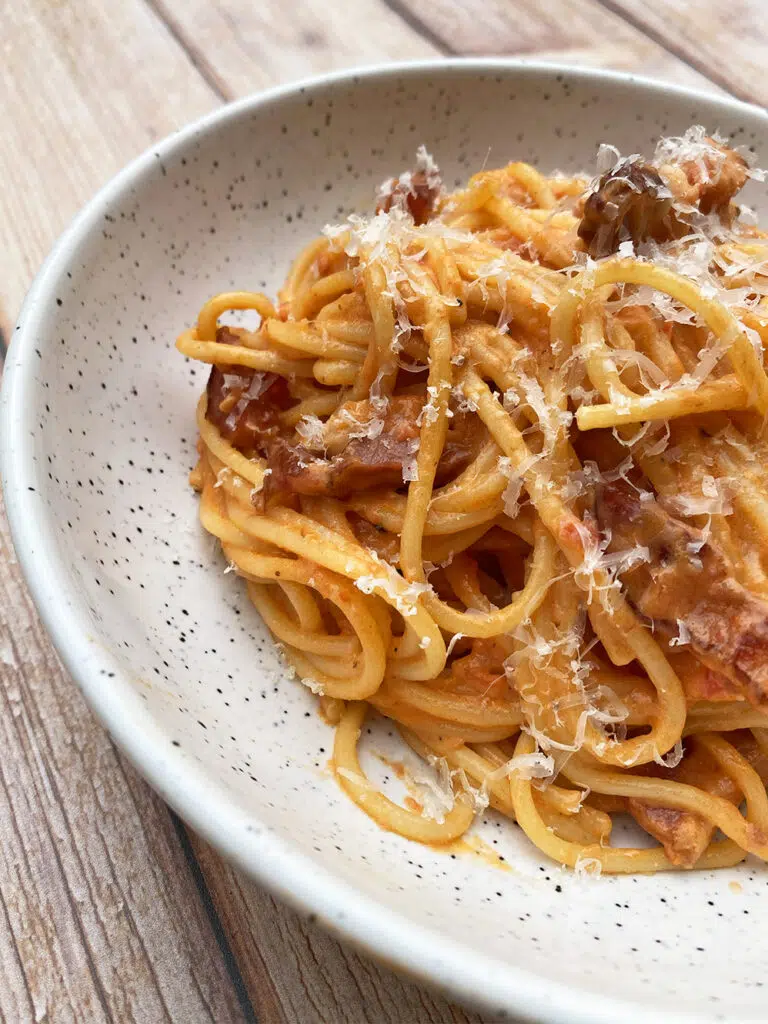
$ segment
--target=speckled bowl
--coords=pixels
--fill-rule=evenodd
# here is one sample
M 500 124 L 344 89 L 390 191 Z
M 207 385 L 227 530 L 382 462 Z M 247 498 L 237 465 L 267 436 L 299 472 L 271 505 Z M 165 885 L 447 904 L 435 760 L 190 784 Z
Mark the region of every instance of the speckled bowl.
M 283 674 L 265 629 L 197 520 L 197 501 L 186 480 L 195 452 L 194 404 L 206 373 L 181 359 L 172 343 L 210 293 L 235 287 L 276 290 L 296 249 L 328 221 L 370 206 L 375 184 L 409 164 L 417 144 L 426 142 L 453 184 L 484 163 L 523 158 L 546 168 L 591 168 L 598 143 L 611 140 L 625 153 L 649 148 L 659 133 L 676 133 L 697 121 L 768 153 L 768 117 L 753 107 L 619 75 L 521 63 L 471 61 L 392 67 L 335 76 L 276 90 L 224 108 L 161 143 L 126 169 L 88 205 L 58 243 L 30 291 L 8 358 L 3 388 L 2 449 L 5 494 L 17 550 L 38 607 L 68 668 L 107 728 L 149 780 L 189 823 L 260 882 L 376 955 L 496 1014 L 551 1022 L 764 1021 L 768 1015 L 764 985 L 768 938 L 756 921 L 768 896 L 768 869 L 750 862 L 735 871 L 584 880 L 540 860 L 516 828 L 489 815 L 476 828 L 487 845 L 504 857 L 507 871 L 472 853 L 449 854 L 410 844 L 377 828 L 343 796 L 326 769 L 332 734 L 313 712 L 313 697 Z M 379 752 L 395 742 L 385 729 L 366 739 Z

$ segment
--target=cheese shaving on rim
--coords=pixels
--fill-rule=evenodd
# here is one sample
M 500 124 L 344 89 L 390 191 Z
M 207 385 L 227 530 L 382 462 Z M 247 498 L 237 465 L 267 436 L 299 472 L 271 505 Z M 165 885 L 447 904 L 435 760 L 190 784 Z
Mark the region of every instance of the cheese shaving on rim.
M 300 682 L 314 694 L 317 695 L 323 695 L 325 691 L 323 685 L 310 677 L 300 678 Z
M 574 874 L 581 878 L 587 877 L 594 878 L 599 878 L 602 873 L 602 864 L 598 859 L 587 857 L 579 857 L 574 866 Z

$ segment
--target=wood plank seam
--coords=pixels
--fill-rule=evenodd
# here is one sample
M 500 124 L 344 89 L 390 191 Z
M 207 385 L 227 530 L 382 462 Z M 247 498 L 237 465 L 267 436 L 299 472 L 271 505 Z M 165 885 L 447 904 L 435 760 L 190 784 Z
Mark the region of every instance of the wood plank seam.
M 406 25 L 446 56 L 459 56 L 460 52 L 448 43 L 415 13 L 399 0 L 383 0 L 385 6 L 401 19 Z
M 734 85 L 727 77 L 717 73 L 704 61 L 697 60 L 681 46 L 676 45 L 662 34 L 628 11 L 619 3 L 614 0 L 596 0 L 597 3 L 611 13 L 617 16 L 682 62 L 729 93 L 747 102 L 754 102 L 752 97 Z
M 178 837 L 179 842 L 216 940 L 243 1014 L 246 1024 L 258 1024 L 258 1019 L 244 980 L 226 934 L 223 923 L 215 907 L 214 900 L 207 884 L 203 869 L 190 842 L 185 823 L 168 807 L 168 812 Z
M 81 942 L 85 955 L 88 972 L 106 1021 L 112 1020 L 107 996 L 97 969 L 89 939 L 78 911 L 78 906 L 67 875 L 49 819 L 43 818 L 43 826 L 50 840 L 52 854 L 56 862 L 65 896 L 71 908 L 74 925 Z M 54 802 L 59 808 L 70 834 L 74 834 L 54 777 L 46 769 L 42 758 L 37 757 L 38 767 L 44 787 L 49 789 Z M 34 730 L 25 705 L 22 701 L 19 706 L 19 714 L 10 716 L 13 720 L 12 727 L 16 733 L 23 726 L 35 750 Z M 87 871 L 82 861 L 79 850 L 75 849 L 73 854 L 79 865 L 92 899 Z M 17 664 L 24 663 L 11 633 L 9 640 L 13 656 Z M 3 783 L 8 791 L 9 783 L 3 778 Z
M 183 51 L 194 68 L 209 87 L 223 103 L 231 101 L 234 97 L 214 67 L 206 58 L 203 49 L 190 39 L 179 23 L 170 13 L 162 0 L 143 0 L 146 5 L 164 26 L 169 34 Z

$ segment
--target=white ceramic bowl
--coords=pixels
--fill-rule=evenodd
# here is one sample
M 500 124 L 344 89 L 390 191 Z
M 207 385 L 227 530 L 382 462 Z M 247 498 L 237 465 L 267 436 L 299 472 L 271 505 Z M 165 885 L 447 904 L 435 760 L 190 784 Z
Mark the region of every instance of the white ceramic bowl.
M 333 76 L 277 90 L 223 108 L 151 149 L 98 194 L 59 241 L 30 292 L 7 360 L 3 390 L 2 435 L 5 495 L 18 554 L 41 614 L 67 667 L 108 729 L 151 783 L 190 824 L 250 874 L 342 935 L 391 963 L 494 1012 L 550 1022 L 765 1021 L 768 936 L 757 923 L 768 894 L 768 870 L 750 862 L 734 871 L 584 880 L 539 860 L 516 828 L 488 816 L 478 831 L 511 866 L 505 872 L 470 854 L 451 857 L 382 832 L 347 800 L 326 770 L 332 734 L 313 712 L 313 697 L 283 675 L 267 633 L 197 521 L 197 500 L 186 483 L 196 441 L 192 410 L 206 372 L 181 360 L 172 343 L 211 293 L 236 287 L 276 290 L 296 249 L 327 223 L 350 211 L 370 209 L 375 184 L 409 164 L 417 144 L 425 142 L 453 184 L 488 160 L 491 166 L 519 157 L 549 169 L 592 168 L 597 144 L 609 140 L 624 152 L 647 151 L 659 134 L 675 134 L 698 121 L 768 155 L 768 117 L 754 107 L 619 75 L 510 62 L 474 61 L 391 67 Z M 753 185 L 753 201 L 768 213 L 765 193 Z

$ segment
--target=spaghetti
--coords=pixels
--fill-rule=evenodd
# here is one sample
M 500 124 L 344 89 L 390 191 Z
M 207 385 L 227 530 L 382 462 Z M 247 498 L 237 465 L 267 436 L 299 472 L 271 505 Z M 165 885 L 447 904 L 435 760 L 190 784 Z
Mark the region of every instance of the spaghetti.
M 764 429 L 768 405 L 768 238 L 732 200 L 752 171 L 742 156 L 696 127 L 679 139 L 663 140 L 648 162 L 603 147 L 599 177 L 544 175 L 526 163 L 478 173 L 459 192 L 444 192 L 438 169 L 422 146 L 416 168 L 381 186 L 376 214 L 329 228 L 297 256 L 276 307 L 261 293 L 224 293 L 210 300 L 177 344 L 183 355 L 212 365 L 208 385 L 198 404 L 199 460 L 190 481 L 201 494 L 200 515 L 302 682 L 318 695 L 322 713 L 336 728 L 333 764 L 341 788 L 380 825 L 413 840 L 442 845 L 461 836 L 486 804 L 517 822 L 533 844 L 556 861 L 586 871 L 635 872 L 734 865 L 750 853 L 768 859 L 768 447 Z M 407 743 L 434 768 L 442 807 L 399 806 L 378 790 L 361 769 L 356 748 L 366 715 L 373 710 L 397 723 Z M 610 845 L 614 816 L 628 812 L 659 844 L 632 848 Z M 246 309 L 259 316 L 256 329 L 219 324 L 221 315 Z

